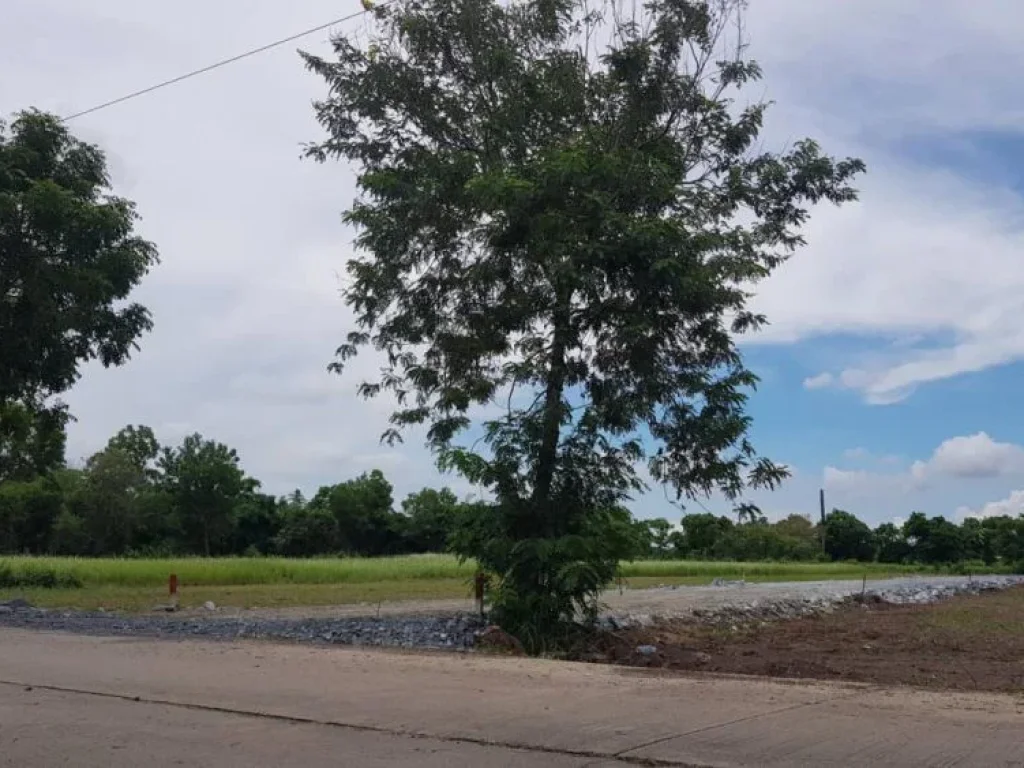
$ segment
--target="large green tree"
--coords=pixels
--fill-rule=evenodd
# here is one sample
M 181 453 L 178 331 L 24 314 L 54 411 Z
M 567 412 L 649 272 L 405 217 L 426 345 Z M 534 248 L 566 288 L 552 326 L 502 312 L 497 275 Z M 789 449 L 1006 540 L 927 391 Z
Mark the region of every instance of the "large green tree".
M 69 497 L 68 510 L 82 521 L 82 528 L 90 541 L 89 554 L 102 555 L 123 555 L 135 544 L 137 535 L 142 527 L 142 513 L 140 501 L 146 491 L 148 480 L 144 470 L 127 451 L 109 444 L 106 449 L 90 457 L 86 464 L 83 482 Z M 70 525 L 70 521 L 64 520 L 62 525 Z
M 78 378 L 81 363 L 98 358 L 105 366 L 124 364 L 140 336 L 152 326 L 149 313 L 143 306 L 128 301 L 131 292 L 158 259 L 154 245 L 135 234 L 136 212 L 132 202 L 112 194 L 105 156 L 99 148 L 76 139 L 56 116 L 27 110 L 16 115 L 9 125 L 0 121 L 0 423 L 0 431 L 8 431 L 6 421 L 21 417 L 9 410 L 13 402 L 40 418 L 36 433 L 52 432 L 55 422 L 63 429 L 66 411 L 50 399 L 69 389 Z
M 873 559 L 875 553 L 873 535 L 871 529 L 854 515 L 843 510 L 835 509 L 826 516 L 824 521 L 826 554 L 833 560 L 852 560 L 869 561 Z
M 392 508 L 393 500 L 393 487 L 380 470 L 373 470 L 346 482 L 321 488 L 308 505 L 312 508 L 329 510 L 336 520 L 340 549 L 348 552 L 375 555 L 392 553 L 398 545 L 399 533 L 397 529 L 398 520 Z
M 571 0 L 399 0 L 376 12 L 377 30 L 368 47 L 338 35 L 331 58 L 305 55 L 307 66 L 326 81 L 330 93 L 315 108 L 328 137 L 308 149 L 315 159 L 341 158 L 358 164 L 360 196 L 344 216 L 359 232 L 346 299 L 355 312 L 356 326 L 340 349 L 336 369 L 367 344 L 384 353 L 383 375 L 361 386 L 363 395 L 392 394 L 399 402 L 388 437 L 420 424 L 443 464 L 493 492 L 496 503 L 461 545 L 498 576 L 497 618 L 514 630 L 536 635 L 564 630 L 579 614 L 591 612 L 620 555 L 616 505 L 643 487 L 638 466 L 685 498 L 720 492 L 747 515 L 746 488 L 773 487 L 786 476 L 786 469 L 757 454 L 747 435 L 746 400 L 757 379 L 740 357 L 735 335 L 756 330 L 766 321 L 747 306 L 752 288 L 803 243 L 799 230 L 814 203 L 854 200 L 851 179 L 864 168 L 860 160 L 833 160 L 807 139 L 776 154 L 757 142 L 767 104 L 734 95 L 761 74 L 733 36 L 740 0 L 652 0 L 632 5 Z M 484 420 L 477 451 L 460 446 L 458 437 L 473 426 L 473 406 L 501 404 L 503 415 Z
M 418 492 L 409 494 L 402 502 L 402 511 L 405 516 L 404 533 L 407 548 L 417 552 L 442 552 L 447 549 L 449 537 L 454 529 L 461 510 L 461 505 L 456 495 L 449 488 L 435 489 L 425 488 Z
M 237 507 L 250 500 L 259 486 L 258 481 L 248 477 L 241 468 L 237 452 L 222 443 L 204 439 L 197 433 L 186 437 L 178 448 L 164 448 L 158 463 L 163 474 L 162 481 L 176 512 L 187 552 L 200 552 L 207 556 L 225 550 L 231 535 Z

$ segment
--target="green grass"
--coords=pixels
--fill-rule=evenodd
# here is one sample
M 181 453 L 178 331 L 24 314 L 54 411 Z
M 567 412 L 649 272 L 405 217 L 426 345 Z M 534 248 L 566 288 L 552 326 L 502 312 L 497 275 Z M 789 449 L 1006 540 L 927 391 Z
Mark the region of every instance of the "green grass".
M 289 584 L 328 584 L 470 578 L 474 571 L 472 564 L 459 565 L 454 557 L 443 555 L 414 555 L 398 557 L 376 558 L 318 558 L 314 559 L 250 558 L 103 559 L 50 557 L 0 557 L 0 566 L 8 566 L 12 572 L 46 570 L 76 578 L 85 586 L 166 586 L 170 574 L 176 573 L 182 586 Z
M 145 610 L 167 599 L 167 579 L 172 572 L 179 577 L 181 601 L 184 607 L 201 605 L 209 599 L 221 606 L 266 607 L 343 604 L 413 599 L 468 598 L 474 568 L 472 563 L 459 564 L 454 557 L 445 555 L 416 555 L 385 558 L 328 558 L 310 559 L 254 558 L 100 559 L 14 556 L 0 558 L 0 568 L 10 581 L 0 585 L 0 600 L 21 596 L 40 606 L 92 609 Z M 623 564 L 624 586 L 635 588 L 671 585 L 705 584 L 715 577 L 753 581 L 782 581 L 877 578 L 931 571 L 917 567 L 848 563 L 757 563 L 678 561 L 642 561 Z M 79 583 L 81 588 L 66 588 Z

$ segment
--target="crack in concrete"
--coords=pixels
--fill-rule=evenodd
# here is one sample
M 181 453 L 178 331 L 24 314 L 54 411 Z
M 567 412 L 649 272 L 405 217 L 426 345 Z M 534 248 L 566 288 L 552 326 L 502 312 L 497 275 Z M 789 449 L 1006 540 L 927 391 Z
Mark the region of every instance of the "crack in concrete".
M 590 750 L 578 750 L 468 736 L 449 736 L 377 726 L 344 722 L 303 716 L 234 708 L 225 706 L 170 700 L 128 694 L 0 679 L 0 685 L 20 688 L 25 691 L 38 690 L 111 699 L 127 702 L 174 707 L 188 710 L 266 719 L 282 722 L 330 727 L 416 739 L 429 739 L 446 743 L 466 744 L 594 760 L 598 763 L 612 761 L 627 765 L 676 768 L 713 768 L 710 766 L 671 760 L 636 757 Z M 622 752 L 634 751 L 628 748 Z
M 676 739 L 694 735 L 751 721 L 826 703 L 849 700 L 865 693 L 864 689 L 849 692 L 846 696 L 830 696 L 812 701 L 799 703 L 768 711 L 738 718 L 728 721 L 703 726 L 656 739 L 645 743 L 616 752 L 612 756 L 616 759 L 629 759 L 628 754 Z

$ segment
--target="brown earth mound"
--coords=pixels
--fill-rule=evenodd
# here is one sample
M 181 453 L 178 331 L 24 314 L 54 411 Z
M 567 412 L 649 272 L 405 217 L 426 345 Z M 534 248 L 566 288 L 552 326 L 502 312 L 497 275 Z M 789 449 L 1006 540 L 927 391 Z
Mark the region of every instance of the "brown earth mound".
M 830 615 L 729 628 L 711 627 L 690 621 L 668 621 L 649 627 L 605 633 L 579 657 L 591 661 L 670 669 L 861 682 L 968 690 L 1024 693 L 1024 586 L 1003 591 L 953 599 L 933 605 L 897 606 L 880 603 L 851 604 Z

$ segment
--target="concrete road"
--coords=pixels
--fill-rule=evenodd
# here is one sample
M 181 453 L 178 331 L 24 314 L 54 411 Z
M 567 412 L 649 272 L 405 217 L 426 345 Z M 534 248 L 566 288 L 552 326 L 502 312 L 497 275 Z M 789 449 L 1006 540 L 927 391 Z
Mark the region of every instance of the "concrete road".
M 272 645 L 156 641 L 0 630 L 0 765 L 23 766 L 312 766 L 584 766 L 665 765 L 688 766 L 1024 766 L 1024 700 L 1014 697 L 881 690 L 863 686 L 809 685 L 736 678 L 671 676 L 617 668 L 538 661 Z

